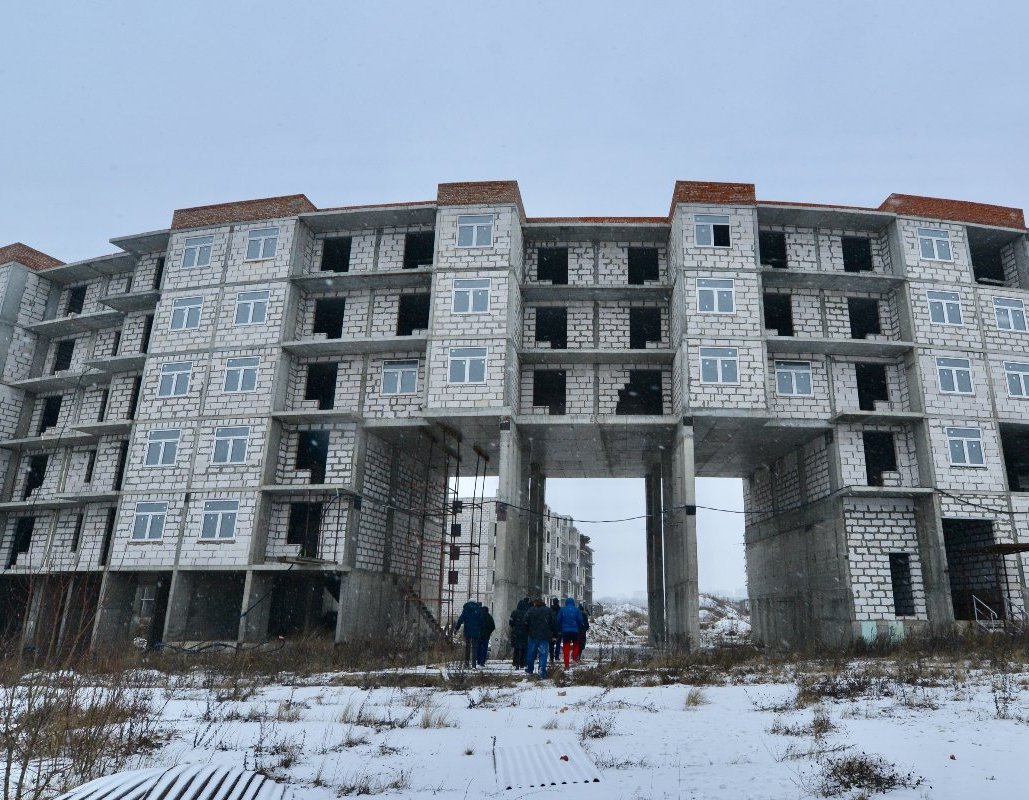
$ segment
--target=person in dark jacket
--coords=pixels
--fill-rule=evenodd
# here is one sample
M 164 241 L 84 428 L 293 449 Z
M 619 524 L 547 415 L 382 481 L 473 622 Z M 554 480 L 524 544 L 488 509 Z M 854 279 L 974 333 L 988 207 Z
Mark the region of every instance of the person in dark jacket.
M 479 667 L 484 667 L 487 660 L 490 638 L 496 628 L 495 622 L 488 608 L 481 604 L 479 608 L 480 614 L 480 627 L 476 650 L 476 661 Z
M 509 621 L 510 635 L 513 653 L 512 664 L 515 668 L 524 669 L 526 661 L 526 654 L 528 642 L 527 623 L 526 616 L 531 606 L 530 599 L 526 597 L 519 601 L 515 610 L 512 611 Z
M 480 604 L 472 598 L 465 603 L 455 626 L 454 633 L 458 633 L 464 627 L 465 648 L 464 653 L 464 667 L 470 667 L 475 665 L 477 641 L 480 635 L 481 617 L 479 612 Z
M 558 660 L 560 648 L 560 636 L 559 627 L 555 629 L 559 632 L 552 638 L 549 644 L 551 657 L 554 661 Z M 561 608 L 560 601 L 555 597 L 551 599 L 550 610 L 555 622 L 555 627 L 557 624 L 557 618 Z
M 574 654 L 574 660 L 577 664 L 580 660 L 586 643 L 586 636 L 590 626 L 588 613 L 584 606 L 580 603 L 578 607 L 581 615 L 583 624 L 580 630 L 577 644 L 577 648 Z
M 539 678 L 546 678 L 547 659 L 551 639 L 555 637 L 557 633 L 555 622 L 550 609 L 545 606 L 542 598 L 536 598 L 526 615 L 526 621 L 528 640 L 525 673 L 532 675 L 535 662 L 539 659 Z
M 565 601 L 565 605 L 560 609 L 557 620 L 562 643 L 564 666 L 568 670 L 572 653 L 578 651 L 578 643 L 580 630 L 584 627 L 584 622 L 581 614 L 573 598 L 569 597 Z

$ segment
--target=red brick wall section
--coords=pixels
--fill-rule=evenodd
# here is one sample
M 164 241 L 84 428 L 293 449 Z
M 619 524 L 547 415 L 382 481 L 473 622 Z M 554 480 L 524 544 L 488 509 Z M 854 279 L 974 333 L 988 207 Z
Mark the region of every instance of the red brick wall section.
M 669 216 L 673 215 L 676 204 L 683 203 L 709 205 L 752 205 L 756 204 L 755 185 L 746 183 L 703 182 L 699 181 L 676 181 Z
M 176 210 L 173 214 L 171 229 L 196 228 L 242 222 L 248 222 L 292 216 L 318 210 L 304 194 L 234 202 Z
M 42 270 L 63 265 L 63 262 L 40 251 L 21 243 L 14 243 L 0 248 L 0 265 L 14 261 L 34 270 Z
M 517 181 L 483 181 L 480 182 L 444 183 L 438 185 L 437 206 L 509 204 L 514 204 L 518 207 L 521 218 L 525 220 L 525 214 Z
M 901 216 L 920 217 L 1009 228 L 1025 229 L 1024 212 L 1019 209 L 973 202 L 908 195 L 893 193 L 881 205 L 879 210 L 891 212 Z

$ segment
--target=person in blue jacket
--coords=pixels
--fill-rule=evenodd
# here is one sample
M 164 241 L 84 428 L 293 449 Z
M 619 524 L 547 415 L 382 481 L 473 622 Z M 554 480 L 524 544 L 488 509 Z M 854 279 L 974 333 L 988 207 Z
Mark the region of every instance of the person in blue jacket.
M 578 662 L 579 642 L 579 635 L 585 626 L 585 621 L 573 598 L 568 597 L 558 614 L 557 619 L 562 645 L 564 665 L 567 670 L 570 666 L 570 662 L 573 654 Z
M 455 634 L 459 632 L 463 625 L 465 646 L 464 655 L 464 667 L 474 667 L 477 659 L 477 647 L 480 636 L 482 620 L 479 603 L 470 598 L 464 605 L 454 629 Z

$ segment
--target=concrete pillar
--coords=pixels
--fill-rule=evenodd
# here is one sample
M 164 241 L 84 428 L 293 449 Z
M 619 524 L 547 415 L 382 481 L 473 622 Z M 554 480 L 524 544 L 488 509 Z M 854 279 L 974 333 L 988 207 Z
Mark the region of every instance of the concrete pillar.
M 663 539 L 664 529 L 662 494 L 661 468 L 659 464 L 650 470 L 645 477 L 646 510 L 647 514 L 646 529 L 647 585 L 650 639 L 652 644 L 660 646 L 665 642 L 665 600 Z
M 529 471 L 529 501 L 528 505 L 531 510 L 527 522 L 528 534 L 528 545 L 526 583 L 527 594 L 531 597 L 544 594 L 543 580 L 544 576 L 544 554 L 546 530 L 545 507 L 545 478 L 538 464 L 531 464 Z
M 678 427 L 664 473 L 666 506 L 664 536 L 666 614 L 666 635 L 669 643 L 678 647 L 693 648 L 699 644 L 699 588 L 697 567 L 696 512 L 693 427 L 684 423 Z
M 92 649 L 98 651 L 125 644 L 128 640 L 136 588 L 135 574 L 106 571 L 103 578 L 97 612 L 93 630 Z
M 246 575 L 238 638 L 241 642 L 264 642 L 268 637 L 268 626 L 272 599 L 271 594 L 275 574 L 271 572 L 250 570 Z
M 939 497 L 935 494 L 928 497 L 915 498 L 915 514 L 923 587 L 925 593 L 927 616 L 930 628 L 939 629 L 951 626 L 954 621 L 954 616 Z
M 497 625 L 498 641 L 505 649 L 509 644 L 508 618 L 518 602 L 526 593 L 529 541 L 526 516 L 518 507 L 526 507 L 528 471 L 522 457 L 520 439 L 514 420 L 504 417 L 500 422 L 498 466 L 499 475 L 496 516 L 497 526 L 493 615 Z

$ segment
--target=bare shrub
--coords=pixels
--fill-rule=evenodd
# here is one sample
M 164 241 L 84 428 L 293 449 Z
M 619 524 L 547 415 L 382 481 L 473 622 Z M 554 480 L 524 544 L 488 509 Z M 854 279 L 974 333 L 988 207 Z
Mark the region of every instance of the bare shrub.
M 611 734 L 615 726 L 615 719 L 613 714 L 594 714 L 587 717 L 579 731 L 581 740 L 605 738 Z
M 688 709 L 700 706 L 708 703 L 709 702 L 703 691 L 700 688 L 694 687 L 687 692 L 684 703 L 685 708 Z
M 861 753 L 827 758 L 821 762 L 822 772 L 817 789 L 819 795 L 823 797 L 838 797 L 855 790 L 867 793 L 877 793 L 884 794 L 899 788 L 916 788 L 924 784 L 925 780 L 912 772 L 902 773 L 896 765 L 878 756 Z
M 376 795 L 408 789 L 410 785 L 410 771 L 403 770 L 390 777 L 384 777 L 363 773 L 357 774 L 344 778 L 342 783 L 337 788 L 337 793 L 341 796 L 368 795 Z
M 421 715 L 418 723 L 420 728 L 425 729 L 438 729 L 458 726 L 451 718 L 448 710 L 434 704 L 430 703 L 423 706 Z

